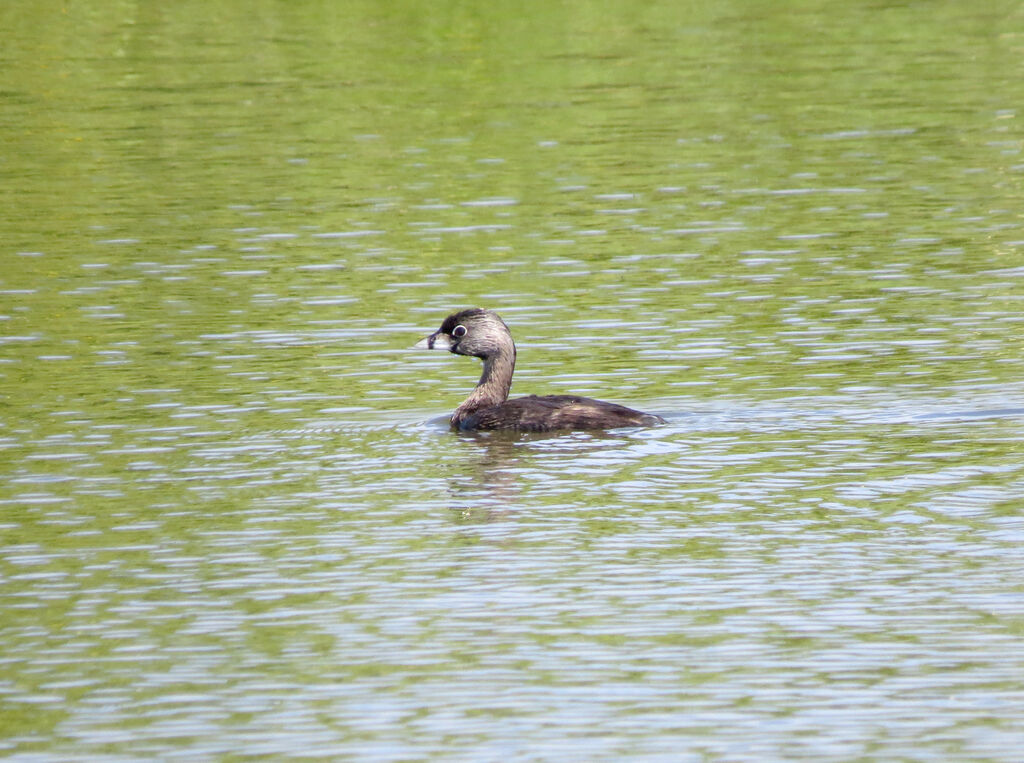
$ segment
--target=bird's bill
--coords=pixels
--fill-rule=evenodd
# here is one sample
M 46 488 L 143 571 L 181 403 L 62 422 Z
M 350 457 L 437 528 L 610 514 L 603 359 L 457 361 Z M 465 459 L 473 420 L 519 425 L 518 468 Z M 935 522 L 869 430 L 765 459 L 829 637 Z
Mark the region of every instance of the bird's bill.
M 450 350 L 452 346 L 451 342 L 448 336 L 439 331 L 422 339 L 413 346 L 417 349 L 440 350 Z

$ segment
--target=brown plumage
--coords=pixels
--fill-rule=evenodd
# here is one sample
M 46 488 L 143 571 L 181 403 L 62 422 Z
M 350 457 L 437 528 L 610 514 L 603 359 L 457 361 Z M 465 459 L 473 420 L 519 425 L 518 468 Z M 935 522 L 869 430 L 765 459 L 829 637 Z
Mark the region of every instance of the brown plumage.
M 451 416 L 451 426 L 461 430 L 510 430 L 536 432 L 559 430 L 599 429 L 636 426 L 649 426 L 665 422 L 659 417 L 612 403 L 571 395 L 531 396 L 508 400 L 516 358 L 516 349 L 508 327 L 495 311 L 473 308 L 449 315 L 438 330 L 418 343 L 417 347 L 427 349 L 446 349 L 455 354 L 475 356 L 483 359 L 483 372 L 477 386 Z

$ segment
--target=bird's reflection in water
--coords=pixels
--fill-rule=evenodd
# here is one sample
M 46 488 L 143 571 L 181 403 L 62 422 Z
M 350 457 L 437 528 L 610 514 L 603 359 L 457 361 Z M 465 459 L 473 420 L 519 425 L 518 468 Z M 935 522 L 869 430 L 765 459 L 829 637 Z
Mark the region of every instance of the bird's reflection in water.
M 553 472 L 565 473 L 564 465 L 552 465 L 552 450 L 564 454 L 568 450 L 587 454 L 596 446 L 601 449 L 622 441 L 621 436 L 602 430 L 588 432 L 555 433 L 473 432 L 453 433 L 466 456 L 459 461 L 463 466 L 448 482 L 452 508 L 461 522 L 476 523 L 496 521 L 512 515 L 528 491 L 539 482 L 555 479 Z M 559 464 L 564 464 L 564 459 L 558 459 Z

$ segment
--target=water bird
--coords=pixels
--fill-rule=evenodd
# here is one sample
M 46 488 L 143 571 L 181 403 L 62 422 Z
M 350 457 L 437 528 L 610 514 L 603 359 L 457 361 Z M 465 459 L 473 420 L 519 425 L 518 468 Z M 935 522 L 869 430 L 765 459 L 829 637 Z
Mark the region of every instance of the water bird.
M 483 361 L 483 372 L 475 388 L 463 403 L 457 407 L 450 419 L 452 428 L 464 431 L 481 430 L 508 430 L 524 432 L 544 432 L 562 430 L 606 429 L 622 427 L 650 426 L 666 422 L 661 417 L 616 404 L 574 395 L 534 395 L 508 400 L 516 358 L 516 349 L 510 329 L 495 311 L 479 308 L 470 308 L 449 315 L 438 330 L 418 342 L 415 347 L 420 349 L 447 350 L 454 354 L 478 357 Z

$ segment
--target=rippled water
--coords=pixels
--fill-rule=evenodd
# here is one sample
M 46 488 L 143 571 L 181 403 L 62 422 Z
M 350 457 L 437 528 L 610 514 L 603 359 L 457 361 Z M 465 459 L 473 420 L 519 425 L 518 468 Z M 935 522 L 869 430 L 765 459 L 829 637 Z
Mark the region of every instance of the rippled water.
M 1020 674 L 1019 498 L 1024 471 L 1016 457 L 1024 410 L 960 409 L 938 400 L 898 411 L 889 399 L 865 409 L 834 399 L 751 406 L 710 402 L 658 429 L 529 438 L 455 436 L 430 424 L 326 426 L 232 437 L 193 426 L 140 428 L 123 442 L 101 430 L 44 446 L 14 473 L 6 533 L 31 533 L 4 548 L 5 618 L 6 706 L 21 709 L 28 728 L 53 723 L 48 741 L 13 732 L 11 746 L 87 756 L 117 749 L 140 755 L 287 755 L 298 749 L 331 756 L 462 758 L 674 754 L 681 748 L 717 757 L 886 755 L 1009 756 L 1019 738 Z
M 1016 760 L 1024 743 L 1024 459 L 1022 151 L 1022 16 L 1015 6 L 843 7 L 787 2 L 785 14 L 753 7 L 608 4 L 506 10 L 455 4 L 289 8 L 223 1 L 194 11 L 77 4 L 56 20 L 37 7 L 0 10 L 10 40 L 2 126 L 9 138 L 0 237 L 0 753 L 12 760 L 319 758 L 382 760 Z M 526 436 L 451 433 L 444 420 L 480 374 L 475 360 L 410 349 L 452 310 L 478 304 L 501 311 L 520 347 L 514 394 L 576 392 L 658 412 L 668 424 L 647 429 Z

